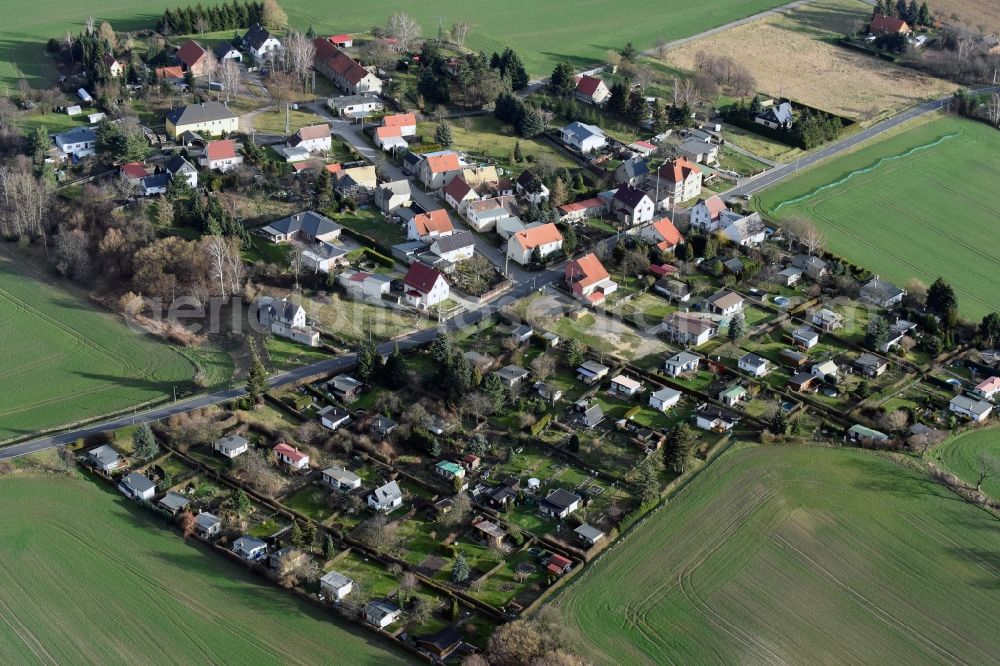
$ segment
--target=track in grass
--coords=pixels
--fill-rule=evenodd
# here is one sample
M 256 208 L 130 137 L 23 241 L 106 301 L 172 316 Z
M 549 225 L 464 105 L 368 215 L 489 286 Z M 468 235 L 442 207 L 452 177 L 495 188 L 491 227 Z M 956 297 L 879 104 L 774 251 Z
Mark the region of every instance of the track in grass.
M 900 285 L 915 277 L 928 284 L 941 275 L 956 288 L 961 314 L 975 320 L 1000 307 L 1000 283 L 995 279 L 1000 269 L 1000 236 L 995 229 L 1000 210 L 995 194 L 1000 177 L 1000 132 L 986 125 L 964 119 L 940 117 L 907 125 L 894 135 L 807 170 L 755 196 L 755 206 L 771 218 L 806 217 L 813 220 L 828 238 L 828 249 Z
M 92 418 L 170 394 L 174 386 L 182 388 L 188 385 L 194 373 L 194 365 L 164 343 L 132 332 L 113 316 L 99 312 L 73 294 L 44 283 L 30 274 L 16 261 L 0 253 L 0 338 L 5 342 L 0 349 L 0 382 L 5 388 L 0 394 L 0 441 L 87 418 Z
M 934 454 L 941 464 L 964 481 L 974 486 L 978 481 L 981 465 L 981 456 L 985 455 L 1000 459 L 1000 426 L 983 429 L 969 430 L 947 440 L 938 447 Z M 1000 478 L 990 476 L 983 480 L 982 491 L 996 499 L 1000 499 Z
M 0 500 L 7 513 L 0 525 L 0 540 L 5 546 L 0 563 L 0 663 L 103 663 L 402 664 L 406 659 L 373 636 L 346 628 L 315 608 L 255 578 L 241 568 L 179 538 L 156 519 L 94 481 L 53 476 L 19 476 L 0 479 Z
M 578 635 L 581 650 L 599 664 L 788 663 L 977 663 L 991 660 L 1000 644 L 994 617 L 1000 609 L 1000 560 L 996 537 L 1000 523 L 922 476 L 873 453 L 846 449 L 749 446 L 726 453 L 663 508 L 604 555 L 556 598 L 557 606 Z

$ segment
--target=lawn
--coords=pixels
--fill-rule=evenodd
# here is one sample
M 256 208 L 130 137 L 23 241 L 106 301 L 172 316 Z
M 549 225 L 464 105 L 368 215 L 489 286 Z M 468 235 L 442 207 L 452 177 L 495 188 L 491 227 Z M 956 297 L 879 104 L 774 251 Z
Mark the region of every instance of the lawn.
M 960 434 L 946 441 L 935 451 L 935 455 L 945 467 L 971 485 L 976 485 L 980 470 L 980 456 L 985 455 L 1000 458 L 1000 429 L 995 428 L 970 430 Z M 1000 478 L 994 476 L 983 480 L 982 490 L 993 498 L 1000 498 Z
M 517 142 L 520 142 L 522 151 L 525 156 L 534 156 L 538 162 L 544 163 L 553 168 L 565 167 L 574 169 L 578 164 L 552 145 L 540 139 L 526 139 L 518 137 L 513 127 L 506 125 L 491 115 L 449 121 L 453 134 L 452 149 L 464 151 L 476 156 L 483 156 L 494 159 L 500 166 L 507 169 L 512 168 L 509 158 Z M 436 123 L 419 123 L 418 132 L 428 140 L 433 137 Z M 521 170 L 525 165 L 515 165 L 514 169 Z
M 817 0 L 785 13 L 766 17 L 686 44 L 668 53 L 666 65 L 689 71 L 694 70 L 696 54 L 702 52 L 733 57 L 751 71 L 758 82 L 757 90 L 774 95 L 782 94 L 795 100 L 842 115 L 867 122 L 927 99 L 945 96 L 955 89 L 955 84 L 886 62 L 870 55 L 835 45 L 832 40 L 870 20 L 872 10 L 870 5 L 860 0 Z
M 0 383 L 8 389 L 0 393 L 0 440 L 14 437 L 81 420 L 94 418 L 144 402 L 171 395 L 174 388 L 189 389 L 196 368 L 190 361 L 166 344 L 133 332 L 115 317 L 94 308 L 74 293 L 58 287 L 56 279 L 38 277 L 21 263 L 24 259 L 12 257 L 0 248 L 0 337 L 4 342 L 0 355 Z
M 453 21 L 469 21 L 473 27 L 465 44 L 474 51 L 497 52 L 509 45 L 520 52 L 528 70 L 534 75 L 547 75 L 558 61 L 565 60 L 582 67 L 601 61 L 609 48 L 620 48 L 630 39 L 639 48 L 650 48 L 657 39 L 678 39 L 783 4 L 784 0 L 719 0 L 708 13 L 701 6 L 678 0 L 627 0 L 617 3 L 589 0 L 575 4 L 571 22 L 566 20 L 565 8 L 561 3 L 514 0 L 500 11 L 488 0 L 472 0 L 459 7 L 445 0 L 434 0 L 407 6 L 405 10 L 417 18 L 427 36 L 435 35 L 440 15 L 446 28 Z M 106 0 L 97 8 L 77 0 L 68 3 L 44 0 L 25 7 L 11 0 L 1 0 L 6 19 L 0 32 L 0 79 L 15 89 L 17 80 L 22 74 L 38 86 L 51 84 L 56 74 L 43 48 L 50 37 L 61 38 L 67 30 L 77 34 L 88 14 L 111 22 L 117 31 L 150 29 L 167 2 L 157 0 L 139 5 L 128 0 Z M 282 3 L 293 26 L 303 30 L 312 24 L 319 33 L 368 32 L 373 25 L 383 25 L 390 14 L 399 10 L 398 3 L 387 0 L 345 6 L 333 11 L 328 3 L 317 0 L 287 0 Z M 219 4 L 211 0 L 206 5 Z
M 11 515 L 0 524 L 4 553 L 0 567 L 0 603 L 5 621 L 0 623 L 0 663 L 226 663 L 238 654 L 245 663 L 272 664 L 333 662 L 374 664 L 406 663 L 404 657 L 368 633 L 356 630 L 201 547 L 188 543 L 167 530 L 163 522 L 92 481 L 55 477 L 18 476 L 0 479 L 0 499 Z M 67 584 L 66 572 L 72 572 L 72 584 Z
M 253 127 L 258 132 L 269 134 L 288 134 L 295 133 L 300 127 L 325 123 L 323 118 L 308 110 L 288 110 L 288 130 L 285 129 L 285 111 L 276 109 L 258 114 L 253 119 Z
M 1000 209 L 993 196 L 1000 171 L 1000 132 L 983 124 L 955 118 L 939 118 L 911 126 L 905 131 L 808 170 L 754 197 L 758 209 L 771 218 L 810 217 L 827 237 L 828 249 L 876 272 L 901 286 L 914 277 L 929 285 L 940 274 L 956 289 L 961 314 L 977 320 L 1000 303 L 1000 284 L 995 279 L 1000 253 L 1000 236 L 990 231 Z
M 334 333 L 340 338 L 359 343 L 368 339 L 370 335 L 376 339 L 382 341 L 412 330 L 428 327 L 428 320 L 421 318 L 407 315 L 391 309 L 340 298 L 339 294 L 333 293 L 322 302 L 315 299 L 306 299 L 305 305 L 308 315 L 320 323 L 320 328 Z
M 282 337 L 271 336 L 267 337 L 267 349 L 275 370 L 285 370 L 299 366 L 306 365 L 330 358 L 329 354 L 318 348 L 313 348 Z
M 994 583 L 1000 571 L 996 556 L 997 520 L 915 473 L 868 452 L 827 448 L 751 447 L 725 453 L 667 505 L 574 581 L 557 599 L 557 606 L 582 642 L 578 649 L 596 664 L 685 663 L 976 663 L 992 660 L 999 643 L 994 625 L 981 620 L 1000 611 L 1000 589 Z

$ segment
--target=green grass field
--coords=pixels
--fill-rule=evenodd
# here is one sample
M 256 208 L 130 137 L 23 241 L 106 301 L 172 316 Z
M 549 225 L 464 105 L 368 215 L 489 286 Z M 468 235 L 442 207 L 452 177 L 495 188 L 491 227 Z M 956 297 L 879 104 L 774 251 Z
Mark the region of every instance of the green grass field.
M 388 0 L 336 7 L 320 0 L 286 0 L 281 3 L 288 13 L 292 25 L 304 29 L 312 23 L 319 33 L 366 32 L 374 25 L 384 24 L 391 13 L 406 10 L 418 19 L 426 36 L 436 36 L 439 16 L 446 28 L 456 21 L 468 21 L 472 27 L 466 46 L 489 53 L 502 50 L 508 45 L 520 51 L 526 66 L 533 75 L 547 75 L 558 61 L 565 60 L 581 67 L 600 62 L 608 49 L 619 49 L 629 40 L 642 49 L 652 47 L 657 39 L 671 40 L 681 38 L 784 4 L 786 0 L 717 0 L 708 12 L 702 6 L 680 0 L 624 0 L 615 4 L 600 0 L 583 0 L 574 4 L 572 14 L 568 16 L 562 3 L 531 0 L 511 0 L 500 11 L 494 1 L 474 0 L 457 5 L 446 0 L 432 0 L 404 5 Z M 88 15 L 111 22 L 118 32 L 152 28 L 163 7 L 177 5 L 159 0 L 138 4 L 127 0 L 102 0 L 98 6 L 78 1 L 41 0 L 27 5 L 10 0 L 0 0 L 0 14 L 5 18 L 0 27 L 0 81 L 12 86 L 22 74 L 38 86 L 52 83 L 55 72 L 43 46 L 50 37 L 61 38 L 67 30 L 77 33 Z M 219 4 L 214 0 L 208 0 L 205 5 Z
M 171 394 L 174 386 L 188 389 L 195 370 L 193 363 L 164 343 L 132 332 L 114 316 L 98 311 L 75 294 L 45 283 L 26 272 L 4 253 L 0 253 L 0 338 L 5 342 L 0 349 L 0 382 L 6 389 L 0 393 L 0 441 L 79 420 L 92 418 Z
M 980 456 L 984 454 L 1000 458 L 1000 428 L 994 427 L 987 429 L 978 429 L 964 432 L 946 441 L 935 451 L 935 455 L 946 468 L 971 485 L 975 485 L 979 477 L 980 465 Z M 1000 498 L 1000 478 L 990 477 L 983 482 L 982 491 L 994 498 Z
M 10 513 L 0 524 L 0 539 L 5 544 L 0 566 L 0 663 L 219 663 L 290 664 L 325 663 L 382 664 L 406 663 L 404 658 L 372 635 L 353 629 L 201 547 L 188 544 L 150 514 L 135 507 L 109 489 L 89 480 L 25 475 L 0 479 L 0 500 Z
M 998 520 L 917 474 L 869 452 L 833 448 L 754 447 L 726 452 L 667 505 L 596 562 L 555 599 L 560 611 L 579 636 L 578 649 L 598 664 L 807 663 L 977 663 L 993 660 L 1000 642 L 993 622 L 983 620 L 1000 612 L 1000 548 L 996 540 Z
M 1000 238 L 994 227 L 1000 208 L 994 195 L 1000 175 L 1000 132 L 981 123 L 953 118 L 942 118 L 916 123 L 901 132 L 842 157 L 825 162 L 755 196 L 757 209 L 777 219 L 803 215 L 813 220 L 828 238 L 828 249 L 902 286 L 911 277 L 929 284 L 940 274 L 956 288 L 961 314 L 977 320 L 1000 305 L 1000 283 L 995 279 L 1000 263 Z

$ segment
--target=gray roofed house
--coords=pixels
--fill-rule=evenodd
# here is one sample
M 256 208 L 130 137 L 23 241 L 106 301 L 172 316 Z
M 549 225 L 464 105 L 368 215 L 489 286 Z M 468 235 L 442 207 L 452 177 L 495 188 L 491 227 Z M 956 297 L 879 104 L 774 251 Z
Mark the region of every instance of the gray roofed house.
M 343 490 L 347 490 L 359 488 L 362 482 L 360 476 L 343 468 L 330 468 L 323 470 L 322 475 L 323 481 L 330 485 Z
M 336 397 L 341 400 L 350 401 L 354 400 L 359 392 L 363 389 L 364 383 L 349 375 L 342 374 L 334 377 L 325 384 L 326 388 Z
M 853 363 L 853 367 L 867 377 L 877 377 L 883 374 L 888 368 L 888 362 L 887 360 L 869 352 L 864 352 Z
M 260 49 L 271 36 L 270 32 L 258 23 L 254 23 L 244 35 L 242 39 L 244 44 L 256 51 Z
M 648 162 L 643 158 L 637 157 L 625 161 L 615 170 L 615 182 L 633 185 L 637 185 L 642 182 L 649 173 Z
M 324 215 L 311 210 L 307 210 L 273 222 L 263 228 L 262 232 L 271 242 L 278 243 L 295 239 L 315 241 L 326 241 L 333 240 L 339 237 L 342 230 L 341 226 Z
M 322 426 L 332 430 L 335 430 L 351 421 L 351 415 L 347 410 L 335 405 L 328 405 L 316 412 Z
M 762 357 L 754 353 L 748 353 L 739 359 L 738 364 L 739 369 L 758 377 L 766 375 L 767 371 L 768 361 Z
M 403 612 L 398 605 L 386 600 L 371 601 L 363 607 L 363 615 L 366 622 L 380 628 L 384 628 L 390 625 L 398 619 Z
M 372 95 L 364 94 L 348 95 L 338 97 L 332 97 L 328 99 L 327 105 L 334 111 L 343 115 L 359 115 L 373 111 L 381 110 L 384 106 L 382 100 Z
M 331 570 L 325 574 L 319 579 L 321 591 L 338 601 L 342 599 L 350 593 L 353 588 L 353 580 L 346 576 L 336 571 Z
M 238 62 L 242 62 L 242 55 L 239 50 L 228 41 L 224 41 L 219 43 L 213 48 L 213 52 L 217 60 L 222 61 L 228 59 L 234 60 Z
M 249 444 L 247 439 L 238 434 L 234 434 L 217 439 L 214 443 L 213 448 L 226 457 L 232 459 L 247 451 Z
M 398 208 L 408 205 L 411 201 L 411 189 L 409 180 L 403 179 L 381 184 L 376 190 L 374 195 L 376 206 L 384 212 L 390 212 Z
M 755 122 L 764 125 L 773 129 L 786 129 L 791 127 L 794 121 L 794 114 L 791 104 L 786 101 L 776 105 L 772 105 L 765 109 L 755 117 Z
M 702 164 L 710 164 L 716 162 L 718 158 L 719 145 L 698 139 L 689 139 L 682 142 L 678 147 L 678 152 L 685 157 L 694 162 Z
M 186 497 L 176 492 L 171 491 L 158 501 L 157 506 L 165 510 L 174 515 L 186 508 L 191 503 Z
M 376 489 L 368 498 L 368 505 L 373 509 L 380 511 L 388 511 L 402 504 L 402 491 L 396 481 L 391 481 Z
M 109 445 L 102 445 L 91 450 L 87 454 L 87 459 L 92 466 L 105 472 L 109 472 L 117 468 L 123 463 L 123 459 L 119 452 Z
M 803 270 L 794 266 L 789 266 L 776 274 L 776 279 L 779 284 L 786 286 L 792 286 L 797 283 L 803 274 Z
M 901 302 L 906 292 L 895 285 L 876 276 L 871 280 L 860 288 L 860 298 L 867 301 L 884 308 L 890 308 Z
M 155 494 L 156 487 L 154 482 L 144 475 L 137 472 L 133 472 L 124 477 L 117 486 L 119 491 L 131 499 L 147 501 L 152 499 Z
M 373 421 L 371 427 L 374 433 L 383 437 L 391 433 L 398 425 L 398 423 L 392 419 L 382 415 L 378 415 Z
M 576 370 L 578 378 L 588 384 L 592 384 L 601 380 L 610 372 L 610 368 L 596 361 L 588 360 L 581 364 Z
M 430 247 L 431 252 L 445 259 L 452 260 L 456 260 L 456 255 L 460 253 L 464 254 L 466 253 L 471 257 L 475 243 L 475 237 L 471 232 L 465 231 L 462 231 L 444 236 L 439 236 L 435 238 Z
M 165 163 L 165 168 L 172 178 L 185 178 L 191 187 L 197 187 L 198 181 L 198 176 L 197 169 L 183 157 L 179 155 L 174 155 Z
M 697 370 L 701 357 L 690 352 L 682 351 L 665 360 L 664 367 L 665 373 L 673 377 L 677 377 L 686 372 L 691 372 Z
M 237 118 L 236 114 L 223 104 L 215 101 L 208 101 L 198 104 L 192 104 L 169 110 L 165 118 L 175 126 L 184 126 Z
M 552 517 L 559 518 L 563 518 L 575 511 L 579 507 L 581 500 L 580 496 L 572 492 L 560 488 L 552 491 L 539 503 L 539 510 Z
M 245 535 L 234 541 L 232 547 L 232 551 L 239 556 L 247 560 L 254 561 L 262 559 L 266 556 L 267 543 L 252 536 Z
M 140 179 L 140 185 L 143 189 L 143 196 L 151 196 L 155 194 L 161 194 L 165 193 L 172 177 L 167 173 L 154 174 L 148 175 Z
M 827 266 L 826 262 L 818 257 L 809 255 L 795 255 L 791 261 L 791 265 L 804 271 L 812 280 L 818 280 L 824 277 L 827 272 Z
M 756 246 L 763 242 L 766 236 L 766 227 L 759 213 L 755 212 L 744 217 L 733 218 L 727 215 L 723 215 L 723 233 L 731 240 L 739 245 L 746 247 Z
M 605 415 L 602 408 L 598 403 L 589 404 L 583 408 L 581 412 L 575 416 L 574 422 L 583 427 L 590 429 L 594 428 L 601 424 L 605 419 Z
M 506 387 L 510 388 L 518 384 L 528 378 L 530 374 L 525 368 L 511 364 L 494 372 Z
M 584 522 L 573 531 L 581 541 L 588 545 L 592 546 L 604 538 L 605 534 L 604 532 Z
M 213 514 L 206 512 L 201 512 L 195 518 L 195 528 L 197 533 L 203 537 L 209 537 L 214 535 L 221 531 L 222 524 L 220 519 Z
M 599 127 L 575 121 L 564 127 L 560 131 L 561 139 L 566 143 L 585 153 L 604 147 L 607 143 L 607 138 L 604 132 Z
M 993 408 L 993 404 L 987 401 L 977 399 L 962 395 L 959 395 L 952 398 L 949 404 L 949 411 L 966 417 L 976 422 L 984 421 L 989 415 Z

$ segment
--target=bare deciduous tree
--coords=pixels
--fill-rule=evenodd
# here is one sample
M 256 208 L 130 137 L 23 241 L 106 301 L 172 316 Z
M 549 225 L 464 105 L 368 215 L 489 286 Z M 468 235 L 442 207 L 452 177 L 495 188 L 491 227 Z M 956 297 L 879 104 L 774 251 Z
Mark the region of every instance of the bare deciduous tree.
M 471 29 L 469 22 L 456 22 L 452 24 L 451 35 L 454 42 L 460 46 L 464 45 L 464 43 Z
M 211 235 L 203 238 L 202 244 L 209 263 L 209 273 L 211 278 L 218 283 L 219 289 L 218 293 L 223 299 L 227 298 L 228 289 L 226 279 L 227 275 L 228 255 L 229 248 L 226 239 L 221 236 Z
M 314 61 L 316 50 L 312 40 L 299 31 L 293 31 L 288 37 L 285 42 L 290 70 L 298 77 L 300 83 L 304 86 L 308 80 L 310 69 Z
M 387 23 L 387 32 L 398 41 L 398 45 L 401 51 L 405 52 L 409 50 L 415 40 L 420 36 L 421 28 L 413 17 L 404 12 L 397 12 L 390 16 Z
M 238 98 L 238 89 L 241 77 L 240 68 L 233 59 L 225 59 L 218 68 L 216 76 L 219 82 L 222 84 L 226 99 L 227 105 L 233 99 Z

